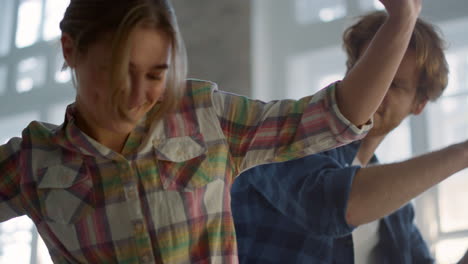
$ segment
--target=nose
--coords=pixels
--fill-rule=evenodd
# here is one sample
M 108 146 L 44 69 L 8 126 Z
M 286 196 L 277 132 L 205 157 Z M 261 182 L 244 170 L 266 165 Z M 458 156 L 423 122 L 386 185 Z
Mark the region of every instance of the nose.
M 140 106 L 144 104 L 146 99 L 145 97 L 146 91 L 143 78 L 139 76 L 131 75 L 129 83 L 130 87 L 130 94 L 128 103 L 129 105 L 129 109 L 132 109 Z

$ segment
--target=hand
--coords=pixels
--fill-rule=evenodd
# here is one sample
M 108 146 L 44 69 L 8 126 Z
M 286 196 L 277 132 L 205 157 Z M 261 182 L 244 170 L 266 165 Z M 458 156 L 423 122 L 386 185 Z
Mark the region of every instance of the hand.
M 419 15 L 421 11 L 422 7 L 422 0 L 379 0 L 385 7 L 390 17 L 397 17 L 400 19 L 408 17 L 411 18 L 417 18 Z

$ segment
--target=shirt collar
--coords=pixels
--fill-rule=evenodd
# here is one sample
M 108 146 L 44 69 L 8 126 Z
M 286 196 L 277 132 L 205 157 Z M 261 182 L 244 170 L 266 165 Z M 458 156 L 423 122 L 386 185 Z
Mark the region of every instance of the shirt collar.
M 77 113 L 76 104 L 74 103 L 68 105 L 66 110 L 64 122 L 60 131 L 57 135 L 55 142 L 60 145 L 74 152 L 77 152 L 83 155 L 97 157 L 114 160 L 121 160 L 125 158 L 122 155 L 101 144 L 85 133 L 76 125 L 76 117 Z M 132 142 L 132 146 L 138 144 L 143 133 L 137 133 L 142 131 L 141 130 L 140 124 L 131 134 L 127 140 L 126 145 L 130 141 Z

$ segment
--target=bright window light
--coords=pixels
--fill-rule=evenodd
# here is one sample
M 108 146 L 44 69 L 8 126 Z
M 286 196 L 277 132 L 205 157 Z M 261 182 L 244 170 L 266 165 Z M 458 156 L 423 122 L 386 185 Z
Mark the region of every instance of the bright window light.
M 385 8 L 383 4 L 378 0 L 373 0 L 373 5 L 376 10 L 384 10 Z
M 2 65 L 0 65 L 0 96 L 4 94 L 5 94 L 7 86 L 7 67 Z
M 319 16 L 321 21 L 325 22 L 329 22 L 345 16 L 346 15 L 346 11 L 344 7 L 345 6 L 337 6 L 333 8 L 324 8 L 319 11 Z
M 18 25 L 16 35 L 16 46 L 19 48 L 23 48 L 31 45 L 35 43 L 38 39 L 38 33 L 40 28 L 42 12 L 42 0 L 21 0 L 20 3 L 18 13 Z
M 66 83 L 70 81 L 72 76 L 70 68 L 64 69 L 63 70 L 64 60 L 63 56 L 61 53 L 57 53 L 57 55 L 55 59 L 55 74 L 54 78 L 57 83 L 62 83 L 60 84 Z
M 468 172 L 462 171 L 452 176 L 441 184 L 439 187 L 439 195 L 440 227 L 443 232 L 463 231 L 468 229 L 468 208 L 466 205 L 466 193 L 468 185 Z
M 34 82 L 32 78 L 31 78 L 25 77 L 27 78 L 23 78 L 17 81 L 17 92 L 19 93 L 23 93 L 28 92 L 33 89 L 34 85 Z
M 309 24 L 319 22 L 329 22 L 341 18 L 345 16 L 347 11 L 346 6 L 346 2 L 343 0 L 296 0 L 295 3 L 296 21 L 300 24 Z
M 335 73 L 337 74 L 330 74 L 325 76 L 318 81 L 318 87 L 324 88 L 325 87 L 326 87 L 332 83 L 342 79 L 343 78 L 343 74 Z
M 0 3 L 0 57 L 8 54 L 10 50 L 10 45 L 12 34 L 13 29 L 12 29 L 14 9 L 14 0 L 1 0 Z
M 0 263 L 30 263 L 31 253 L 31 245 L 32 237 L 31 230 L 33 225 L 29 218 L 25 216 L 14 219 L 16 221 L 8 221 L 0 224 L 1 237 L 0 235 L 0 243 L 2 246 L 2 254 L 0 254 Z
M 384 10 L 385 8 L 382 3 L 378 0 L 360 0 L 360 6 L 363 11 L 381 10 Z
M 66 9 L 69 4 L 70 0 L 47 0 L 46 4 L 44 22 L 43 35 L 43 39 L 47 41 L 57 38 L 61 33 L 59 26 L 59 24 L 62 19 Z
M 71 71 L 68 69 L 62 71 L 56 72 L 55 77 L 56 82 L 61 83 L 66 83 L 70 81 L 71 79 Z
M 16 88 L 18 93 L 23 93 L 27 92 L 31 90 L 35 87 L 41 86 L 45 81 L 45 57 L 32 57 L 21 61 L 18 65 L 18 78 L 16 84 Z
M 462 239 L 457 239 L 443 240 L 437 243 L 435 248 L 436 252 L 437 263 L 442 264 L 450 264 L 457 263 L 462 257 L 468 248 L 468 238 L 460 238 Z

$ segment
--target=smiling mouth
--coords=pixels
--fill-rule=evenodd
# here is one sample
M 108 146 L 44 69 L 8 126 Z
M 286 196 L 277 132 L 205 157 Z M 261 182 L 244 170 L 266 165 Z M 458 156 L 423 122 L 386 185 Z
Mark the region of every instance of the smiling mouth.
M 129 107 L 128 111 L 134 113 L 136 113 L 144 109 L 146 109 L 150 107 L 154 103 L 147 101 L 146 102 L 137 106 L 131 107 L 131 108 Z

